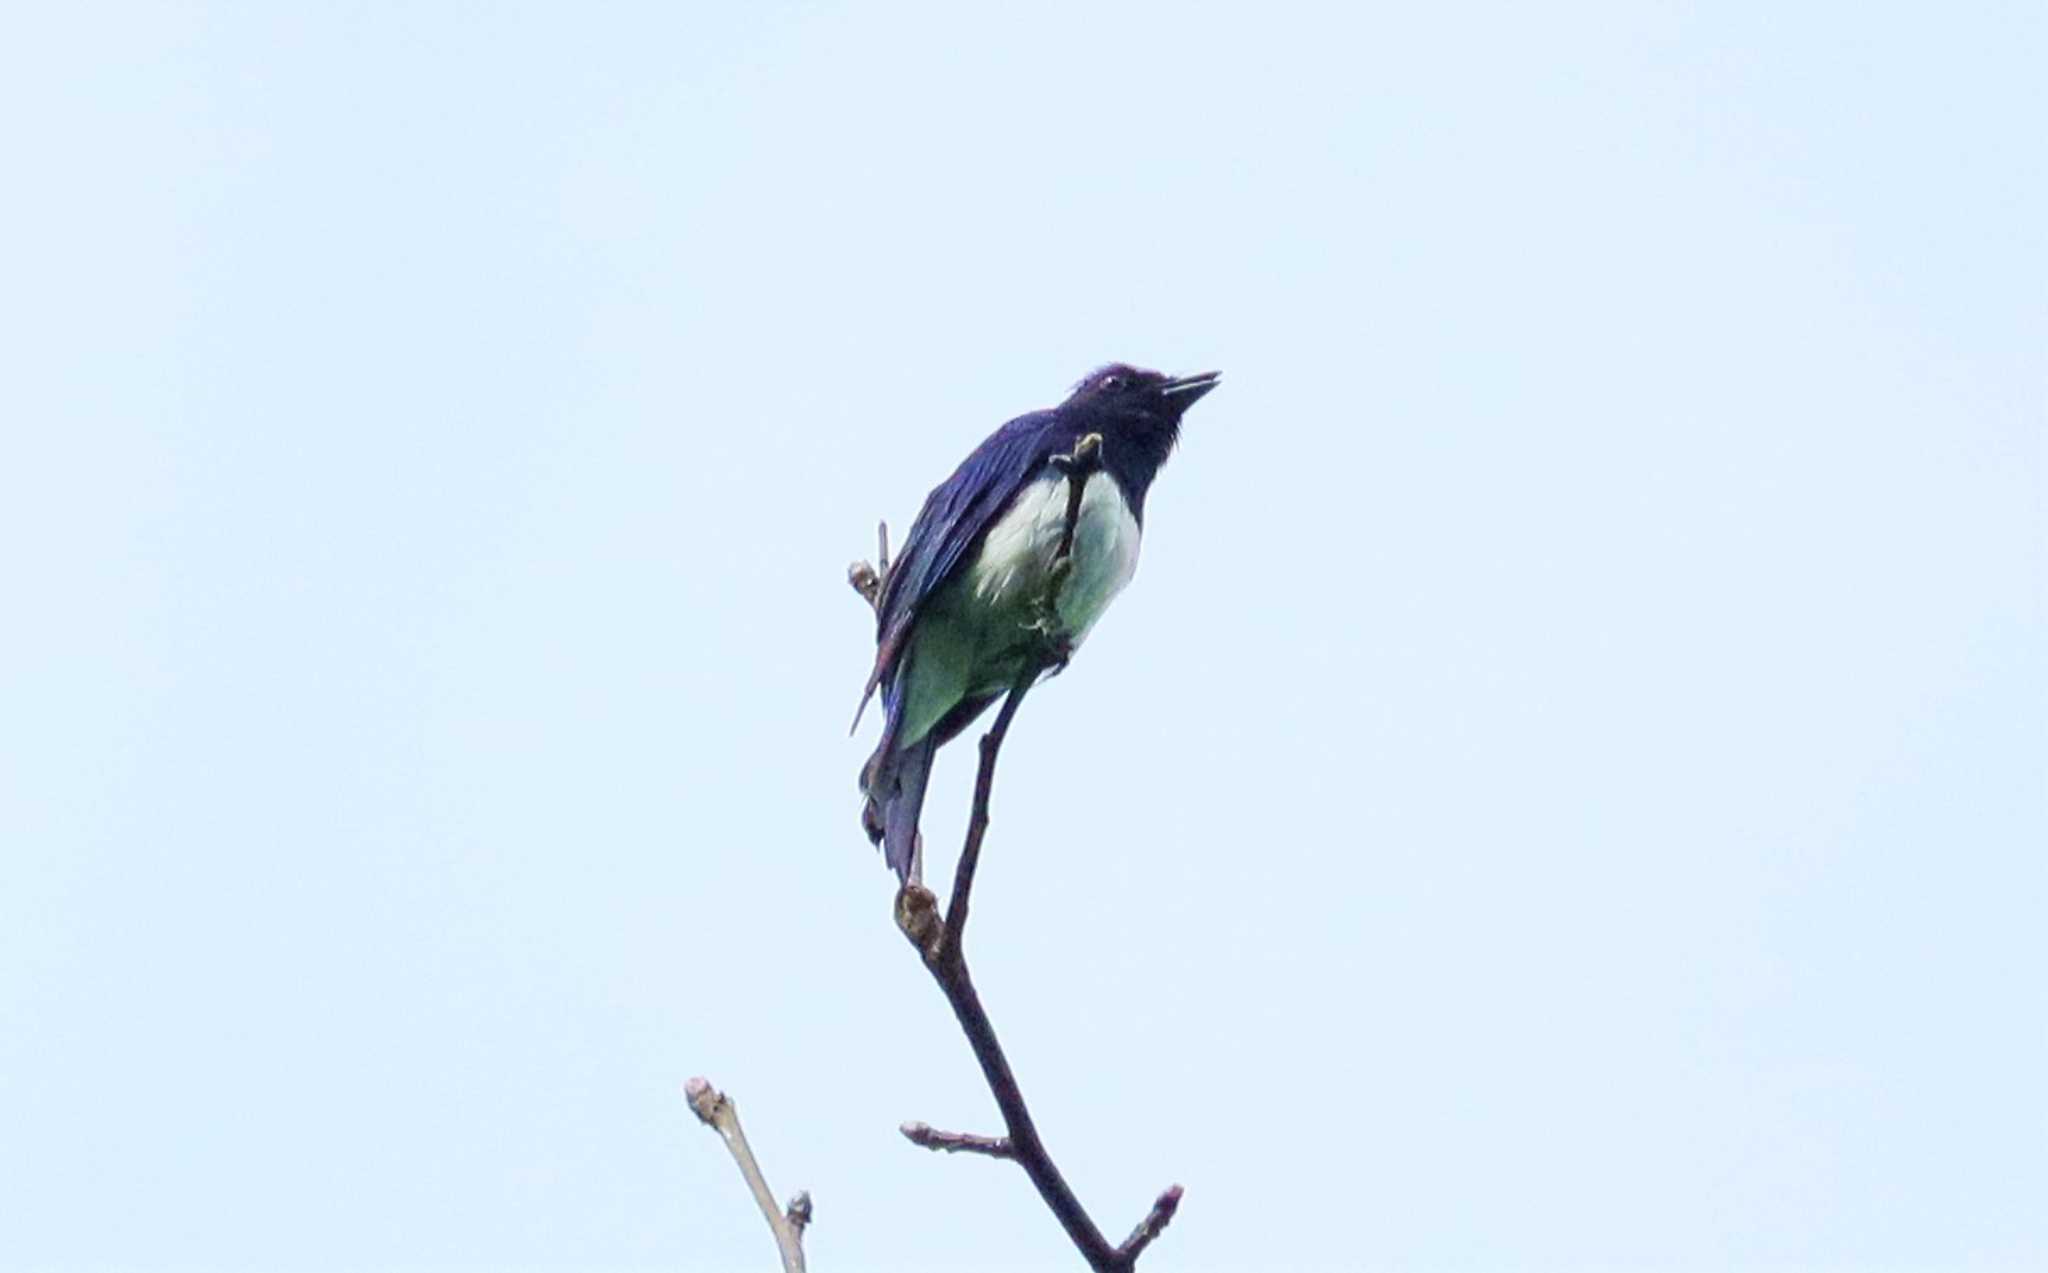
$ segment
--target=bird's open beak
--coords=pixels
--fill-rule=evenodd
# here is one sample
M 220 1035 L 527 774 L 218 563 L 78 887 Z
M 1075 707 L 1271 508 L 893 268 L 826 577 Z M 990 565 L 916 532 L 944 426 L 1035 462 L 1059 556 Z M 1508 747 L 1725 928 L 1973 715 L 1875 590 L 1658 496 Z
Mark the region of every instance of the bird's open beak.
M 1176 407 L 1183 411 L 1219 384 L 1221 371 L 1211 371 L 1166 381 L 1160 388 L 1160 392 Z

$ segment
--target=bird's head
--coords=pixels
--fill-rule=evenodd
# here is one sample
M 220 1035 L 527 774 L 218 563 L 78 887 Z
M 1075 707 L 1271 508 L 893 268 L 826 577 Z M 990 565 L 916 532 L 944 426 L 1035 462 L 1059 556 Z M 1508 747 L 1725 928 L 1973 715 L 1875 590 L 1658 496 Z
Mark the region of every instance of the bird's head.
M 1171 446 L 1185 411 L 1220 382 L 1220 372 L 1208 372 L 1178 378 L 1115 362 L 1098 369 L 1077 384 L 1061 410 L 1088 418 L 1092 427 L 1157 439 Z

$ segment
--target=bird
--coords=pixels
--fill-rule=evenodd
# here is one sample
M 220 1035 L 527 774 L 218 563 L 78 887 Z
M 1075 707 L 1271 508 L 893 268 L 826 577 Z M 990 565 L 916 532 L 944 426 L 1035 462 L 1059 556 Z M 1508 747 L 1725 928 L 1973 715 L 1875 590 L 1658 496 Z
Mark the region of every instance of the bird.
M 1220 383 L 1220 371 L 1177 377 L 1114 362 L 1092 372 L 1056 407 L 1019 416 L 998 428 L 929 494 L 876 595 L 877 653 L 854 723 L 879 689 L 885 717 L 879 744 L 861 771 L 862 826 L 905 886 L 922 873 L 918 822 L 935 753 L 1016 684 L 1031 659 L 1055 648 L 1061 667 L 1131 578 L 1137 564 L 1147 491 L 1176 445 L 1186 410 Z M 1070 482 L 1079 480 L 1081 494 L 1063 579 L 1051 578 L 1069 524 Z M 1093 435 L 1098 472 L 1073 461 Z

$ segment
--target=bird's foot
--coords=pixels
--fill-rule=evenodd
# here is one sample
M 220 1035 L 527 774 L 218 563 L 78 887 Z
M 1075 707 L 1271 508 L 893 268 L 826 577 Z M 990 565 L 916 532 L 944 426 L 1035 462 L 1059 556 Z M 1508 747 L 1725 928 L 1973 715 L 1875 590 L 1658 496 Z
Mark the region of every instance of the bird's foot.
M 1076 648 L 1071 634 L 1060 630 L 1044 633 L 1045 657 L 1047 664 L 1047 675 L 1056 675 L 1065 670 L 1070 662 Z
M 1024 657 L 1035 660 L 1046 674 L 1054 674 L 1065 669 L 1076 650 L 1075 640 L 1054 609 L 1047 606 L 1035 618 L 1023 625 L 1026 645 L 1019 651 Z

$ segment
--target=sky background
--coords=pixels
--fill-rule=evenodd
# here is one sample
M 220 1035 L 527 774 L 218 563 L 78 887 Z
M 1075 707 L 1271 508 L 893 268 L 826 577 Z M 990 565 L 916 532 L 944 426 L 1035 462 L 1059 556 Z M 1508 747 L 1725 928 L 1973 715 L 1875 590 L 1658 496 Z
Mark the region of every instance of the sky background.
M 774 1250 L 732 1164 L 679 1097 L 699 1072 L 736 1096 L 777 1192 L 815 1193 L 814 1270 L 1071 1268 L 1065 1241 L 1015 1168 L 909 1148 L 900 1121 L 993 1132 L 994 1110 L 948 1011 L 889 921 L 892 881 L 858 831 L 855 776 L 877 725 L 845 734 L 872 653 L 871 619 L 842 574 L 986 433 L 1110 359 L 1224 373 L 1153 492 L 1140 573 L 1069 672 L 1032 697 L 1010 739 L 977 897 L 973 965 L 1049 1143 L 1104 1228 L 1121 1235 L 1169 1181 L 1188 1199 L 1146 1269 L 2015 1270 L 2048 1266 L 2048 528 L 2044 528 L 2044 12 L 2039 5 L 1188 6 L 446 5 L 20 5 L 0 44 L 0 1268 L 45 1270 L 770 1269 Z M 953 858 L 971 772 L 954 747 L 926 816 L 936 874 Z

